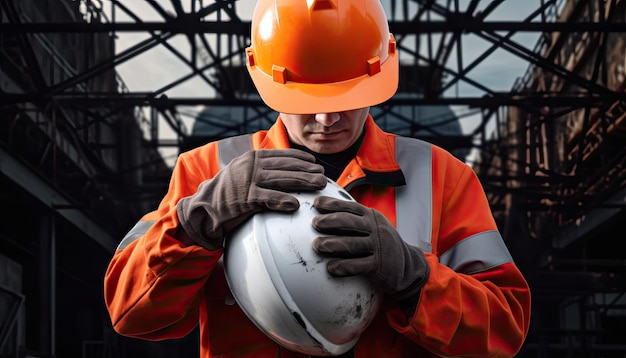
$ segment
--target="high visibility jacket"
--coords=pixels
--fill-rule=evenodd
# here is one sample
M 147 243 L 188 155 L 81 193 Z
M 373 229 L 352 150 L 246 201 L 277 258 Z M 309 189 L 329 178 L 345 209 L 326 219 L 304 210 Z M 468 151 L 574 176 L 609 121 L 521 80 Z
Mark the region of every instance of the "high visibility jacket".
M 354 349 L 354 357 L 419 357 L 442 356 L 512 357 L 521 348 L 529 328 L 531 296 L 528 284 L 513 261 L 498 231 L 482 186 L 472 169 L 441 148 L 416 139 L 397 136 L 383 131 L 368 116 L 365 136 L 356 156 L 346 167 L 336 182 L 351 193 L 356 200 L 383 213 L 397 228 L 404 240 L 423 249 L 430 267 L 430 276 L 422 289 L 414 314 L 408 318 L 392 299 L 386 299 L 377 316 L 362 335 Z M 223 165 L 242 150 L 236 139 L 210 143 L 181 154 L 174 167 L 169 188 L 157 209 L 145 215 L 121 242 L 110 263 L 105 276 L 105 301 L 115 330 L 123 335 L 153 340 L 183 337 L 199 325 L 201 357 L 307 357 L 280 347 L 261 332 L 235 303 L 229 290 L 219 261 L 223 250 L 209 251 L 197 245 L 188 245 L 176 238 L 179 227 L 176 205 L 180 198 L 194 194 L 201 182 L 215 176 Z M 270 129 L 242 137 L 250 148 L 289 148 L 288 137 L 280 117 Z

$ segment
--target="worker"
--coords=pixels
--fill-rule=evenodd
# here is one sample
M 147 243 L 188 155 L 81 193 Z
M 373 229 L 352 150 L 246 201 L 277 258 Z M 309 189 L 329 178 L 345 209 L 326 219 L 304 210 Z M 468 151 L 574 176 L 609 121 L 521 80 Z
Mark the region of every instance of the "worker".
M 530 324 L 531 291 L 500 235 L 481 184 L 472 168 L 435 144 L 382 131 L 368 110 L 392 97 L 398 88 L 399 68 L 398 49 L 380 0 L 257 0 L 251 23 L 251 43 L 245 54 L 247 70 L 264 103 L 279 114 L 270 129 L 207 143 L 178 155 L 167 192 L 156 209 L 144 215 L 121 241 L 111 260 L 104 279 L 104 298 L 114 329 L 121 335 L 149 340 L 182 338 L 199 327 L 201 357 L 309 357 L 306 353 L 289 349 L 264 334 L 233 300 L 220 262 L 230 235 L 252 216 L 264 212 L 293 212 L 301 206 L 292 193 L 322 190 L 330 178 L 351 194 L 355 202 L 319 195 L 312 204 L 320 213 L 310 222 L 322 235 L 313 241 L 313 249 L 321 256 L 331 258 L 326 268 L 330 277 L 364 276 L 383 296 L 383 305 L 345 357 L 513 357 L 522 347 Z

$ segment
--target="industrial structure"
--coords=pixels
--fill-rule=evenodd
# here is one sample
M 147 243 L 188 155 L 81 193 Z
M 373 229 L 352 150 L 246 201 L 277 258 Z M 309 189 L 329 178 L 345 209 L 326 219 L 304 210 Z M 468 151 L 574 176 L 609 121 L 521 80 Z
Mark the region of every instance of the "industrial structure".
M 248 14 L 253 0 L 182 1 L 60 0 L 0 0 L 0 199 L 4 205 L 0 222 L 0 357 L 197 357 L 197 336 L 163 342 L 148 342 L 122 337 L 114 333 L 103 303 L 102 278 L 118 242 L 142 214 L 155 207 L 166 190 L 175 155 L 207 141 L 269 127 L 277 115 L 262 104 L 243 66 L 250 25 Z M 626 0 L 559 0 L 515 1 L 383 0 L 400 53 L 401 81 L 397 96 L 371 110 L 383 130 L 421 138 L 446 148 L 473 167 L 483 183 L 507 246 L 529 280 L 533 296 L 531 331 L 519 357 L 626 357 L 626 258 L 620 240 L 626 209 Z M 131 89 L 117 69 L 157 48 L 179 60 L 181 73 L 161 73 L 167 83 L 155 88 Z M 496 89 L 473 74 L 482 64 L 503 53 L 526 64 L 509 89 Z M 501 20 L 497 12 L 512 2 L 525 4 L 529 11 L 512 20 Z M 183 96 L 172 90 L 194 80 L 210 90 Z M 470 36 L 485 45 L 472 58 L 464 45 Z M 121 49 L 119 38 L 130 34 L 142 37 Z M 139 3 L 151 11 L 151 18 L 133 7 Z M 519 35 L 533 35 L 530 45 Z

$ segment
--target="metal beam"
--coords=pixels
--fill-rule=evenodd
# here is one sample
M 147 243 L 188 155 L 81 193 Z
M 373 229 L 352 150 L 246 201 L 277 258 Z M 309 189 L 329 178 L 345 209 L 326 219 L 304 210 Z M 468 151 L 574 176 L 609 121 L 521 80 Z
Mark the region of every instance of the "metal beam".
M 542 272 L 538 271 L 531 273 L 527 273 L 527 277 L 529 284 L 537 299 L 548 298 L 554 295 L 559 296 L 581 295 L 597 292 L 615 292 L 615 287 L 622 287 L 626 283 L 624 278 L 605 272 L 565 271 L 560 271 Z
M 5 175 L 44 204 L 66 219 L 76 227 L 98 243 L 109 252 L 113 253 L 117 245 L 117 240 L 109 233 L 97 223 L 86 215 L 81 208 L 77 207 L 60 192 L 36 174 L 35 171 L 29 168 L 18 160 L 9 152 L 0 147 L 0 173 Z
M 108 32 L 163 32 L 193 34 L 211 33 L 249 36 L 251 23 L 247 21 L 190 21 L 186 18 L 161 22 L 148 22 L 76 23 L 60 22 L 0 23 L 0 33 L 85 33 Z M 461 32 L 471 33 L 487 31 L 536 32 L 550 33 L 559 32 L 563 33 L 586 32 L 606 33 L 615 32 L 626 32 L 626 24 L 622 23 L 598 22 L 584 22 L 576 23 L 554 22 L 487 21 L 478 21 L 474 18 L 465 15 L 455 16 L 453 12 L 446 21 L 390 21 L 389 26 L 392 33 L 397 34 L 419 34 Z
M 567 247 L 587 235 L 594 229 L 600 227 L 605 223 L 626 209 L 626 187 L 615 194 L 607 200 L 586 213 L 580 220 L 573 224 L 569 225 L 554 235 L 552 242 L 553 247 L 561 249 Z M 549 263 L 545 262 L 542 264 L 546 265 Z
M 517 94 L 508 92 L 478 97 L 414 98 L 392 97 L 382 105 L 467 105 L 473 107 L 526 106 L 541 107 L 541 106 L 582 108 L 583 107 L 603 107 L 610 100 L 621 100 L 626 101 L 626 93 L 615 92 L 601 96 L 586 94 L 566 94 L 562 93 L 548 94 L 535 93 L 529 94 Z M 61 94 L 47 97 L 57 103 L 81 108 L 93 105 L 150 106 L 162 107 L 203 105 L 218 106 L 265 106 L 261 99 L 231 99 L 200 97 L 174 97 L 160 96 L 156 97 L 153 93 L 117 93 L 106 94 L 84 93 L 75 95 L 67 94 Z M 46 102 L 46 96 L 35 94 L 26 94 L 4 93 L 0 99 L 0 105 L 6 105 L 35 102 L 39 103 Z

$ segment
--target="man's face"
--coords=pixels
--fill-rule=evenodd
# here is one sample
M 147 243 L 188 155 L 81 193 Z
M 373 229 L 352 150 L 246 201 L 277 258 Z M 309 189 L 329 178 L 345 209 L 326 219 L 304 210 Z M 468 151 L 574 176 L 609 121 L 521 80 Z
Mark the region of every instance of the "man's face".
M 304 146 L 317 153 L 326 154 L 338 153 L 350 147 L 359 137 L 361 133 L 369 112 L 369 107 L 341 112 L 317 114 L 289 114 L 281 113 L 280 116 L 283 121 L 289 135 L 290 140 L 295 143 Z

